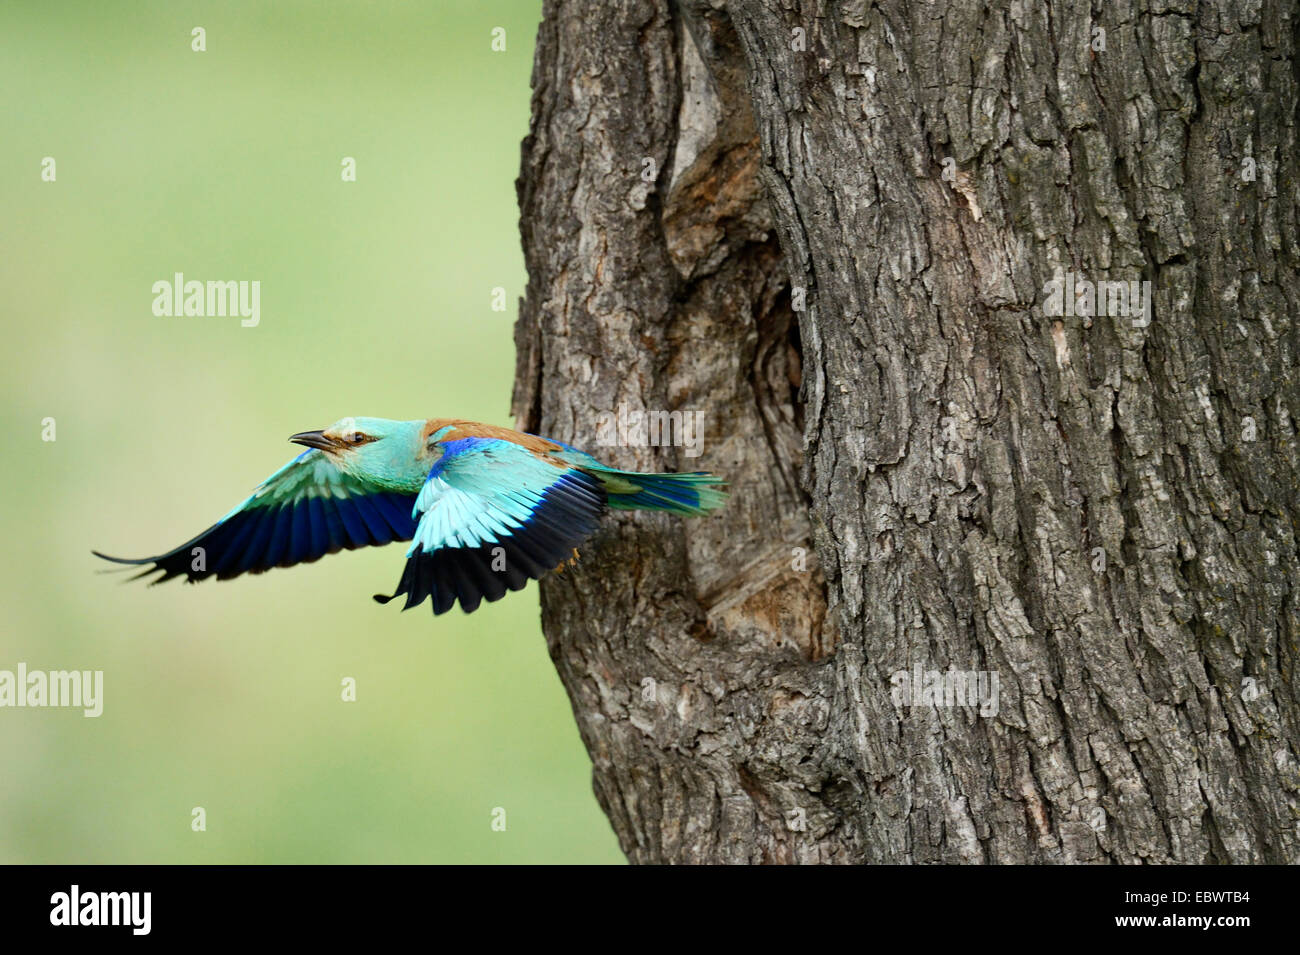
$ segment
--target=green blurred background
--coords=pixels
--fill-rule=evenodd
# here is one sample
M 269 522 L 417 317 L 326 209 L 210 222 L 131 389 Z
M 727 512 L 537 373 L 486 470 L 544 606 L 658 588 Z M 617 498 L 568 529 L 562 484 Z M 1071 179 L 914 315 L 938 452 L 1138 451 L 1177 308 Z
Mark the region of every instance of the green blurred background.
M 392 590 L 401 569 L 402 545 L 349 553 L 231 583 L 148 587 L 103 574 L 90 548 L 133 557 L 168 550 L 204 528 L 297 451 L 285 438 L 347 416 L 460 416 L 506 424 L 513 369 L 512 322 L 524 282 L 514 187 L 526 125 L 538 3 L 7 3 L 0 5 L 0 272 L 4 325 L 2 412 L 6 430 L 0 668 L 103 669 L 106 707 L 98 720 L 64 709 L 0 709 L 0 863 L 621 862 L 622 854 L 591 793 L 590 766 L 539 630 L 536 587 L 468 616 L 380 608 L 369 595 Z M 179 270 L 190 280 L 261 280 L 261 326 L 243 329 L 238 318 L 155 318 L 151 285 Z M 356 157 L 357 182 L 341 181 L 342 157 Z M 358 702 L 341 701 L 342 678 L 356 678 Z M 57 160 L 57 182 L 40 180 L 44 156 Z M 41 442 L 41 420 L 56 418 L 57 441 Z M 205 27 L 207 52 L 191 51 L 193 27 Z M 207 832 L 191 831 L 191 809 L 206 810 Z M 491 50 L 492 28 L 506 29 L 506 52 Z M 505 288 L 508 311 L 491 310 L 493 288 Z M 491 828 L 493 808 L 506 809 L 506 831 Z

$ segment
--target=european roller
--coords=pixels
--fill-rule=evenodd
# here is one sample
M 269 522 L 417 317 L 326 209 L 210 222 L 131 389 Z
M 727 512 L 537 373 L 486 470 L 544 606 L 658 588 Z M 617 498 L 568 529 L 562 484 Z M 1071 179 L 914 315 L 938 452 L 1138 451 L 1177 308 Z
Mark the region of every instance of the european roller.
M 308 448 L 254 489 L 254 493 L 200 535 L 162 555 L 134 560 L 95 555 L 121 564 L 152 565 L 133 579 L 160 573 L 153 584 L 184 575 L 190 583 L 215 576 L 219 580 L 315 561 L 327 554 L 395 541 L 411 541 L 395 594 L 373 598 L 383 604 L 405 594 L 405 610 L 430 600 L 435 616 L 459 604 L 466 613 L 517 590 L 577 555 L 577 549 L 595 532 L 605 508 L 650 510 L 689 516 L 701 515 L 725 503 L 724 480 L 709 473 L 634 473 L 606 466 L 590 455 L 559 441 L 456 418 L 403 421 L 359 417 L 344 419 L 323 430 L 294 434 L 289 440 Z

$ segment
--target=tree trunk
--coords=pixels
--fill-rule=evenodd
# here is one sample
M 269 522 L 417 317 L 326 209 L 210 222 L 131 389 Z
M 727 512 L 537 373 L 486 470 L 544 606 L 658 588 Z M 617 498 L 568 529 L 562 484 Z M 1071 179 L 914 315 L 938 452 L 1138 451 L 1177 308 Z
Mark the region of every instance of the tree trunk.
M 713 520 L 619 513 L 571 570 L 542 583 L 543 628 L 594 765 L 595 792 L 632 862 L 1300 863 L 1297 645 L 1300 623 L 1297 331 L 1297 19 L 1290 0 L 1170 0 L 1164 3 L 982 0 L 777 3 L 547 0 L 537 45 L 532 122 L 519 187 L 529 284 L 519 320 L 515 413 L 522 427 L 571 442 L 625 468 L 719 471 L 734 483 L 731 504 Z M 702 411 L 705 454 L 691 459 L 679 447 L 595 447 L 601 420 L 617 409 Z M 1087 282 L 1124 282 L 1089 303 Z M 960 672 L 978 682 L 945 697 Z

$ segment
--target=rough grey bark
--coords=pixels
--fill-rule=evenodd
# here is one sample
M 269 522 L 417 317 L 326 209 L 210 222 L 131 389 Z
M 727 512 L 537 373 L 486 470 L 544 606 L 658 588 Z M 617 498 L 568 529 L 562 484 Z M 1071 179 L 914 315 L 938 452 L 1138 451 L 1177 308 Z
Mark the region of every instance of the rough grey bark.
M 578 568 L 543 583 L 543 627 L 594 765 L 595 790 L 630 860 L 641 862 L 1300 862 L 1297 641 L 1300 637 L 1300 511 L 1296 137 L 1299 24 L 1286 0 L 1063 2 L 657 2 L 548 0 L 537 43 L 532 130 L 525 143 L 520 195 L 529 284 L 517 328 L 516 414 L 523 427 L 591 447 L 599 413 L 615 409 L 700 409 L 707 417 L 705 456 L 688 461 L 674 448 L 600 449 L 624 467 L 718 470 L 735 482 L 734 501 L 718 519 L 687 521 L 634 513 L 613 518 Z M 1047 315 L 1047 282 L 1067 271 L 1093 281 L 1151 281 L 1151 317 Z M 995 673 L 1001 691 L 995 714 L 969 705 L 904 705 L 891 678 L 914 668 Z

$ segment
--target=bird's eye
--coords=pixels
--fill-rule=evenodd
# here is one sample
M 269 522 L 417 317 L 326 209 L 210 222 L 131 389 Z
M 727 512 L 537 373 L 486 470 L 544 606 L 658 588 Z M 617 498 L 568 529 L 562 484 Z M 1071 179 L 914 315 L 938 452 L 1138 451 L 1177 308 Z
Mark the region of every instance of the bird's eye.
M 359 431 L 353 431 L 349 438 L 350 443 L 355 444 L 359 444 L 364 442 L 367 440 L 367 436 L 363 433 Z

